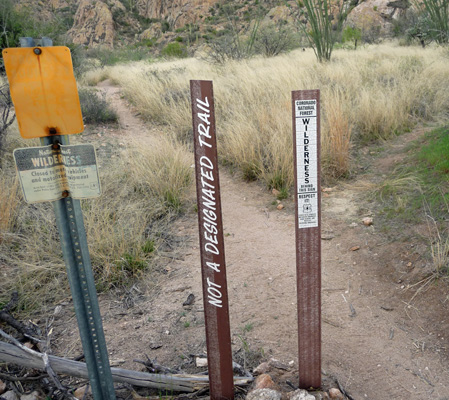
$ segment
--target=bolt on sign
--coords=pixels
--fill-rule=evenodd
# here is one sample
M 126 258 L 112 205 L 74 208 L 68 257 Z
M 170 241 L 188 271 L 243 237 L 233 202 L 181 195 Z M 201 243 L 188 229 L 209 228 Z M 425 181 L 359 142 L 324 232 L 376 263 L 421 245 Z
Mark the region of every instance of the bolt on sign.
M 321 385 L 321 239 L 320 230 L 321 226 L 320 183 L 320 94 L 319 90 L 292 91 L 293 137 L 294 141 L 296 212 L 296 248 L 298 315 L 299 387 L 306 389 L 312 387 L 318 389 Z
M 84 144 L 82 145 L 68 145 L 22 148 L 14 150 L 14 157 L 25 201 L 29 203 L 58 200 L 70 194 L 72 198 L 81 199 L 100 197 L 100 183 L 97 166 L 95 150 L 92 144 Z
M 213 91 L 212 81 L 191 80 L 190 85 L 193 122 L 198 212 L 203 290 L 203 298 L 205 314 L 206 336 L 211 400 L 232 400 L 234 396 L 232 359 L 229 314 L 223 232 L 218 166 Z
M 59 46 L 57 47 L 38 47 L 10 48 L 4 49 L 2 53 L 10 87 L 11 96 L 14 105 L 20 133 L 25 138 L 36 138 L 54 135 L 63 135 L 81 133 L 84 128 L 76 82 L 74 76 L 70 50 L 66 47 Z

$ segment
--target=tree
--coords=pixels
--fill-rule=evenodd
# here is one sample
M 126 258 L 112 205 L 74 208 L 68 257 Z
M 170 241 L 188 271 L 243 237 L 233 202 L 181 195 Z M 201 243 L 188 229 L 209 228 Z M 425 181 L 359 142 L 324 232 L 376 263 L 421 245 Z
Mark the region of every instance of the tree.
M 291 29 L 284 25 L 280 24 L 276 25 L 267 25 L 260 29 L 256 39 L 255 46 L 257 51 L 268 57 L 275 56 L 281 53 L 291 50 L 294 46 L 295 39 Z
M 417 33 L 415 36 L 423 43 L 420 37 L 424 37 L 428 40 L 433 40 L 440 44 L 445 44 L 449 43 L 449 0 L 422 0 L 422 3 L 415 2 L 415 8 L 421 11 L 421 15 L 417 25 L 411 29 L 416 28 Z
M 296 0 L 299 8 L 301 17 L 305 17 L 305 20 L 300 23 L 301 28 L 304 32 L 314 50 L 316 56 L 319 62 L 328 61 L 330 60 L 333 48 L 343 24 L 351 10 L 358 4 L 358 0 L 339 0 L 333 5 L 337 7 L 336 14 L 336 20 L 333 24 L 334 17 L 332 11 L 332 5 L 331 0 Z
M 344 29 L 342 33 L 342 41 L 345 42 L 354 42 L 354 49 L 357 49 L 357 44 L 360 39 L 361 41 L 362 34 L 361 30 L 359 28 L 348 25 Z
M 259 9 L 255 12 L 253 22 L 246 27 L 246 29 L 242 28 L 238 25 L 238 19 L 235 15 L 235 6 L 228 4 L 221 6 L 221 13 L 228 19 L 227 29 L 228 33 L 217 38 L 210 43 L 210 50 L 208 60 L 214 63 L 222 64 L 229 60 L 236 60 L 251 57 L 254 53 L 254 48 L 259 29 L 260 23 L 263 17 L 263 10 Z

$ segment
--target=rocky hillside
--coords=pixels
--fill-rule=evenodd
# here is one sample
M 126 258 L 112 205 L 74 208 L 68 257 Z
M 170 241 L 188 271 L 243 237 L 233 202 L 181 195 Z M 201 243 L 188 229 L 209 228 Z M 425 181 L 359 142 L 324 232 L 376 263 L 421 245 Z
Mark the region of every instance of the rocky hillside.
M 296 0 L 132 0 L 50 0 L 46 1 L 34 0 L 18 0 L 18 7 L 26 7 L 45 19 L 63 18 L 68 28 L 68 36 L 74 43 L 91 47 L 103 46 L 111 47 L 144 41 L 149 46 L 158 43 L 166 43 L 173 40 L 193 42 L 203 38 L 207 41 L 215 36 L 224 34 L 231 24 L 236 29 L 245 29 L 256 19 L 262 19 L 262 24 L 277 23 L 292 24 L 292 29 L 296 29 L 299 16 Z M 348 18 L 349 23 L 369 33 L 385 35 L 391 31 L 393 21 L 406 13 L 409 4 L 407 0 L 368 0 L 364 1 L 354 0 L 357 4 Z

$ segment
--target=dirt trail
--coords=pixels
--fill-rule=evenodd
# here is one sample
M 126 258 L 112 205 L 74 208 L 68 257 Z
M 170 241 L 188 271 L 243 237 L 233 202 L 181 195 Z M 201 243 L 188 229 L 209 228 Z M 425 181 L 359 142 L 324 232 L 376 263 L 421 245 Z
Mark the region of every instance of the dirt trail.
M 339 186 L 323 196 L 322 213 L 322 254 L 323 372 L 338 378 L 341 384 L 356 399 L 384 400 L 389 399 L 421 400 L 426 399 L 449 399 L 448 333 L 448 302 L 443 287 L 433 286 L 427 292 L 417 296 L 410 302 L 414 292 L 407 289 L 409 284 L 416 282 L 425 266 L 422 256 L 425 250 L 411 241 L 390 243 L 377 229 L 375 214 L 373 226 L 365 227 L 360 220 L 370 213 L 369 206 L 362 198 L 361 181 L 374 178 L 368 174 L 349 185 Z M 234 350 L 248 346 L 288 362 L 297 362 L 294 224 L 294 207 L 291 200 L 286 201 L 284 210 L 279 211 L 272 204 L 274 197 L 256 184 L 245 184 L 221 169 L 220 173 L 232 334 Z M 198 243 L 197 219 L 194 215 L 177 222 L 179 235 L 189 239 L 167 267 L 168 275 L 157 293 L 144 293 L 136 297 L 134 308 L 125 311 L 115 299 L 101 299 L 105 330 L 112 361 L 117 360 L 125 367 L 136 368 L 133 359 L 142 359 L 144 353 L 164 364 L 179 365 L 191 355 L 205 352 L 204 326 Z M 127 137 L 150 130 L 134 114 L 120 97 L 118 90 L 106 82 L 100 86 L 120 115 L 121 135 Z M 402 145 L 398 141 L 387 157 L 376 162 L 389 169 Z M 182 303 L 191 292 L 197 300 L 191 307 L 183 307 Z M 361 246 L 358 251 L 350 251 L 354 246 Z

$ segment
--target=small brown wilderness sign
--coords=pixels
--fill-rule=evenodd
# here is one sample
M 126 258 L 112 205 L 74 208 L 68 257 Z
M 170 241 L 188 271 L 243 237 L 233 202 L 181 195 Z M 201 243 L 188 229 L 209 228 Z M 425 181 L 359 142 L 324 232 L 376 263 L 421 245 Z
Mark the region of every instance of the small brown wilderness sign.
M 300 388 L 307 389 L 311 387 L 317 388 L 321 387 L 321 246 L 320 227 L 321 221 L 320 188 L 320 95 L 319 90 L 292 91 L 293 140 L 294 140 L 296 211 L 296 249 L 298 313 L 299 381 Z
M 194 140 L 199 229 L 203 290 L 203 298 L 205 313 L 206 334 L 208 363 L 210 382 L 210 394 L 212 400 L 234 399 L 232 358 L 225 258 L 218 166 L 213 91 L 212 81 L 190 81 Z

